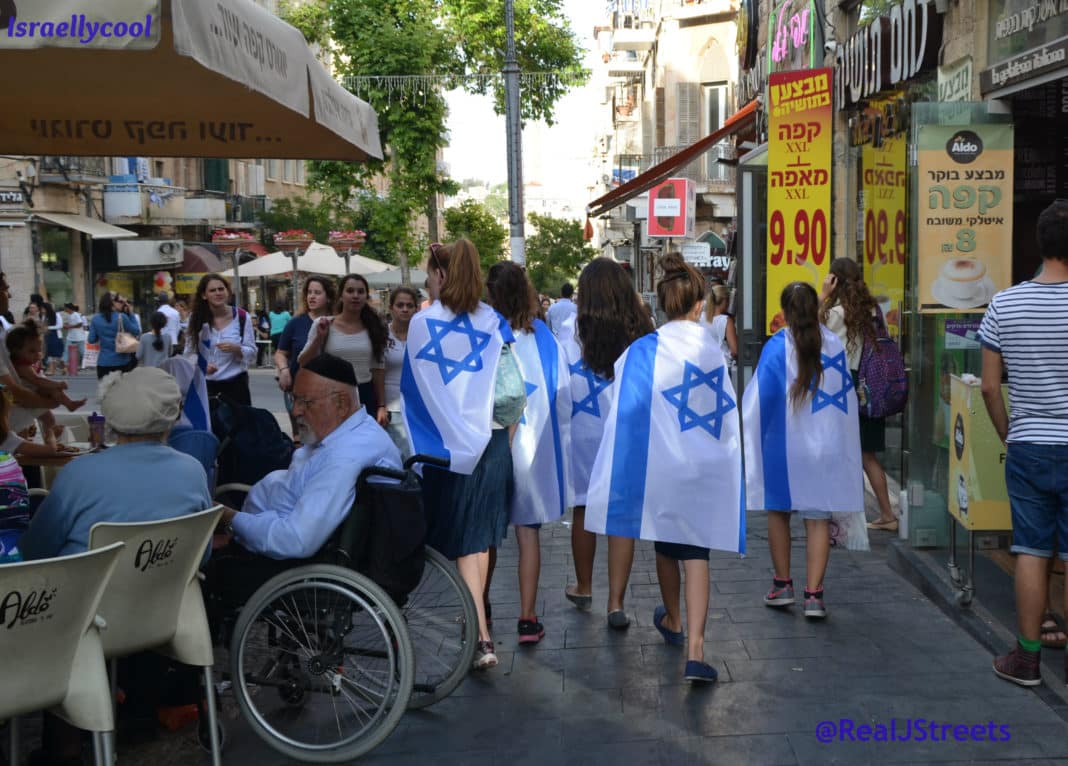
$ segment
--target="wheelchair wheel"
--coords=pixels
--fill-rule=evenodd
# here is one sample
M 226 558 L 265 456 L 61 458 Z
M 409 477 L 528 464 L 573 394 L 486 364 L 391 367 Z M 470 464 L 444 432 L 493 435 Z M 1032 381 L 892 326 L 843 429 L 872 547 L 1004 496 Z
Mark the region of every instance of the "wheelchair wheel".
M 418 586 L 411 592 L 402 610 L 407 625 L 415 656 L 415 684 L 408 704 L 410 708 L 424 708 L 444 699 L 462 682 L 471 666 L 478 639 L 477 611 L 471 595 L 454 564 L 436 551 L 427 546 L 424 572 Z
M 235 625 L 231 647 L 233 690 L 243 715 L 255 731 L 271 748 L 295 760 L 314 763 L 346 763 L 372 750 L 392 733 L 407 706 L 413 686 L 414 660 L 407 628 L 398 608 L 378 586 L 362 575 L 334 565 L 308 565 L 289 570 L 264 583 L 244 606 Z

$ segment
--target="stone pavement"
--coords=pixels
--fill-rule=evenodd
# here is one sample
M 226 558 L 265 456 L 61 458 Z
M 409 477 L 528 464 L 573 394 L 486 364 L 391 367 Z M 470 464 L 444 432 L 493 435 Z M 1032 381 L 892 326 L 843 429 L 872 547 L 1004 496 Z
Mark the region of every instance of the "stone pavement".
M 693 688 L 681 681 L 685 652 L 665 646 L 650 621 L 659 599 L 652 544 L 639 543 L 626 606 L 635 621 L 627 632 L 609 631 L 604 619 L 607 582 L 605 541 L 600 541 L 595 580 L 595 609 L 588 614 L 575 610 L 562 596 L 572 571 L 567 525 L 548 525 L 542 530 L 543 564 L 539 605 L 548 635 L 538 646 L 518 648 L 514 627 L 517 616 L 516 551 L 513 537 L 502 547 L 492 591 L 499 667 L 469 677 L 452 696 L 426 711 L 408 712 L 392 737 L 360 763 L 373 764 L 662 764 L 695 763 L 816 764 L 884 762 L 937 763 L 992 761 L 1068 764 L 1068 729 L 1063 708 L 1051 707 L 1040 695 L 995 678 L 990 669 L 991 655 L 885 564 L 887 534 L 875 533 L 871 554 L 833 550 L 825 587 L 829 617 L 825 622 L 806 622 L 797 606 L 780 613 L 760 603 L 772 575 L 763 513 L 749 516 L 748 557 L 712 554 L 712 591 L 705 657 L 720 671 L 720 682 L 709 688 Z M 908 718 L 971 726 L 1006 725 L 1010 740 L 994 742 L 943 741 L 901 742 L 817 741 L 816 726 L 823 721 L 895 725 L 900 737 Z M 239 719 L 232 697 L 223 699 L 228 733 L 225 763 L 273 766 L 289 763 L 261 743 Z M 208 762 L 185 730 L 149 747 L 120 749 L 120 763 L 159 766 Z M 795 539 L 793 577 L 803 583 L 804 539 Z

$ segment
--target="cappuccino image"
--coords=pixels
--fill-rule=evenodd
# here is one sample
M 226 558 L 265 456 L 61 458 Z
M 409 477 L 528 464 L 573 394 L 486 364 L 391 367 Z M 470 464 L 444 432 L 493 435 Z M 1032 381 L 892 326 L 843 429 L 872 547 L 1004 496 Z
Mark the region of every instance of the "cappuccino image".
M 941 281 L 943 287 L 950 296 L 960 300 L 971 300 L 983 291 L 983 280 L 987 273 L 985 265 L 976 259 L 968 258 L 955 258 L 945 263 L 941 272 Z

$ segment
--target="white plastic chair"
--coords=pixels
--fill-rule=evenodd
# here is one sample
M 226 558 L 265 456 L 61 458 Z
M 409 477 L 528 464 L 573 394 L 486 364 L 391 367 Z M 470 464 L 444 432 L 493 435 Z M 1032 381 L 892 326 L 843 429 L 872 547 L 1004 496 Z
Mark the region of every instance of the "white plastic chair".
M 100 631 L 104 622 L 97 617 L 97 608 L 124 545 L 116 543 L 82 554 L 0 566 L 0 678 L 4 686 L 0 701 L 0 718 L 10 718 L 11 766 L 19 764 L 19 742 L 16 715 L 47 709 L 78 728 L 93 732 L 97 766 L 110 766 L 113 760 L 100 733 L 114 731 L 114 718 Z
M 127 543 L 97 611 L 109 625 L 102 637 L 104 654 L 112 663 L 112 680 L 114 684 L 117 658 L 151 649 L 182 663 L 203 668 L 213 763 L 218 766 L 221 762 L 215 694 L 211 671 L 214 662 L 211 635 L 198 577 L 198 568 L 223 509 L 218 505 L 208 510 L 161 521 L 95 524 L 90 531 L 90 550 L 120 541 Z

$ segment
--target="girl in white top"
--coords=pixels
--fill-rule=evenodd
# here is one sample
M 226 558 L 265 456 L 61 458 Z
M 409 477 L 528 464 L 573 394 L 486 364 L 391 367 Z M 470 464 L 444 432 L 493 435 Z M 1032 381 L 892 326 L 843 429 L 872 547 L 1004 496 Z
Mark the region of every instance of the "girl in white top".
M 324 352 L 341 358 L 352 364 L 357 379 L 360 401 L 384 428 L 389 424 L 389 416 L 384 387 L 385 361 L 388 333 L 385 325 L 368 302 L 369 286 L 365 278 L 351 273 L 340 280 L 338 313 L 332 317 L 324 317 L 317 320 L 299 357 L 302 366 Z
M 419 303 L 416 291 L 409 287 L 397 287 L 391 292 L 389 309 L 391 318 L 389 325 L 389 341 L 385 355 L 385 365 L 384 388 L 388 422 L 387 430 L 405 459 L 409 456 L 409 446 L 401 412 L 400 380 L 402 371 L 410 320 L 416 311 Z
M 185 356 L 205 373 L 209 396 L 221 395 L 237 403 L 252 406 L 247 369 L 256 355 L 253 319 L 243 310 L 231 306 L 232 292 L 228 282 L 220 274 L 206 274 L 198 285 L 190 318 L 185 347 Z
M 733 370 L 737 353 L 737 333 L 733 317 L 727 313 L 730 297 L 729 289 L 724 285 L 718 284 L 711 288 L 701 320 L 701 324 L 707 328 L 715 340 L 719 343 L 729 368 Z

